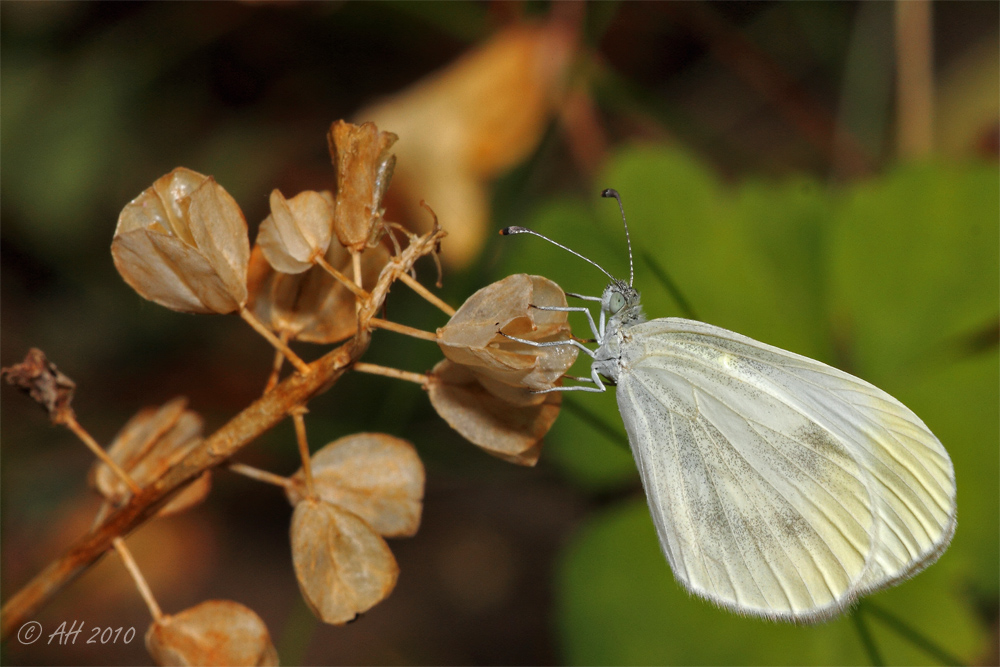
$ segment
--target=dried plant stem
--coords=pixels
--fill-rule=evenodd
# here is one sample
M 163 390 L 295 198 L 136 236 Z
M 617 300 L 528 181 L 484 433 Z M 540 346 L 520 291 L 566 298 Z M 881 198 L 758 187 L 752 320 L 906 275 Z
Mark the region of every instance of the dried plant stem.
M 438 338 L 436 334 L 386 320 L 379 318 L 371 318 L 368 325 L 374 328 L 387 330 L 420 339 L 437 342 Z
M 357 362 L 353 368 L 355 371 L 409 381 L 425 386 L 429 380 L 427 375 L 412 372 L 379 365 L 361 362 Z
M 301 373 L 306 374 L 310 372 L 309 365 L 290 349 L 287 344 L 283 342 L 268 329 L 246 308 L 241 308 L 239 311 L 241 317 L 276 349 L 280 351 L 297 369 Z
M 899 156 L 904 159 L 919 159 L 931 154 L 933 147 L 933 92 L 934 86 L 933 63 L 933 18 L 930 0 L 895 0 L 895 42 L 897 73 L 896 79 L 897 93 L 897 139 Z
M 115 537 L 112 542 L 115 549 L 118 553 L 127 569 L 132 577 L 141 595 L 145 601 L 149 609 L 154 621 L 161 621 L 163 614 L 149 586 L 133 558 L 124 541 L 121 537 Z
M 127 504 L 110 513 L 98 526 L 78 538 L 62 555 L 51 562 L 22 588 L 8 598 L 0 613 L 0 638 L 5 638 L 33 615 L 65 585 L 94 563 L 111 547 L 115 538 L 125 536 L 148 520 L 184 486 L 208 470 L 222 465 L 245 446 L 286 418 L 295 407 L 305 405 L 312 398 L 330 388 L 366 351 L 370 342 L 369 319 L 381 309 L 392 284 L 403 273 L 409 271 L 420 257 L 434 253 L 444 232 L 437 227 L 426 234 L 415 238 L 399 257 L 393 258 L 383 271 L 369 298 L 361 303 L 360 326 L 355 336 L 309 365 L 308 373 L 291 375 L 231 419 L 157 479 L 132 496 Z
M 407 273 L 400 276 L 400 280 L 411 288 L 422 297 L 450 317 L 454 316 L 456 310 L 438 297 Z
M 350 252 L 352 259 L 353 272 L 354 282 L 359 289 L 363 292 L 362 283 L 361 253 L 352 249 Z
M 342 273 L 333 267 L 321 256 L 316 256 L 313 261 L 331 275 L 335 279 L 343 285 L 358 297 L 366 300 L 369 296 L 368 292 Z
M 279 383 L 280 373 L 285 357 L 281 350 L 276 349 L 273 364 L 272 371 L 265 386 L 264 393 L 270 390 Z M 281 331 L 279 336 L 281 341 L 287 345 L 289 339 L 289 335 L 287 331 Z
M 123 470 L 77 421 L 72 411 L 64 411 L 61 421 L 104 463 L 127 485 L 133 494 L 138 494 L 141 490 L 134 480 Z
M 289 488 L 293 485 L 290 479 L 279 475 L 244 464 L 235 462 L 228 464 L 227 468 L 233 472 L 261 482 L 272 484 L 284 488 Z
M 311 470 L 311 460 L 304 419 L 304 415 L 309 411 L 304 407 L 298 406 L 291 411 L 291 415 L 293 419 L 298 447 L 303 466 L 303 472 L 307 493 L 309 497 L 315 497 L 315 492 Z

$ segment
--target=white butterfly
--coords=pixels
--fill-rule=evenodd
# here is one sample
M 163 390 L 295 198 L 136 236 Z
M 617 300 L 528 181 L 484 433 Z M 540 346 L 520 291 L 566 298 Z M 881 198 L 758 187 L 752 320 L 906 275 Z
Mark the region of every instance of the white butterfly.
M 595 351 L 574 340 L 529 345 L 576 345 L 592 357 L 591 386 L 555 387 L 552 391 L 605 391 L 604 380 L 617 385 L 617 400 L 662 548 L 676 578 L 687 590 L 735 612 L 777 620 L 818 621 L 846 610 L 859 596 L 887 587 L 928 567 L 947 548 L 956 527 L 956 486 L 952 463 L 944 447 L 916 415 L 887 393 L 860 379 L 822 363 L 708 324 L 676 317 L 646 321 L 633 285 L 615 279 L 596 263 L 529 229 L 509 226 L 502 234 L 533 233 L 595 265 L 612 280 L 600 298 L 570 295 L 600 303 L 599 322 L 582 306 L 549 309 L 585 312 L 599 346 Z M 601 196 L 619 199 L 618 192 L 606 189 Z

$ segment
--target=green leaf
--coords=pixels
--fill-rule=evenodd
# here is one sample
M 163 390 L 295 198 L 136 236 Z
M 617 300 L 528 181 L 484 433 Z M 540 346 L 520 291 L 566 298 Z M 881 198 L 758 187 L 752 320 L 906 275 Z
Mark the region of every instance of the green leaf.
M 848 342 L 851 362 L 868 380 L 877 384 L 896 375 L 907 377 L 966 336 L 996 322 L 1000 306 L 998 213 L 1000 205 L 995 166 L 924 165 L 901 169 L 848 193 L 845 204 L 838 209 L 830 245 L 830 276 L 834 322 L 839 340 Z
M 673 578 L 659 546 L 645 502 L 637 499 L 597 514 L 577 534 L 559 562 L 557 585 L 557 615 L 564 660 L 570 664 L 624 665 L 683 664 L 696 665 L 737 664 L 746 665 L 827 665 L 868 664 L 868 659 L 851 618 L 845 616 L 816 626 L 775 623 L 738 616 L 687 594 Z M 950 652 L 970 660 L 981 651 L 987 636 L 952 583 L 947 568 L 929 569 L 917 580 L 871 597 L 872 601 L 907 622 Z M 935 660 L 873 618 L 865 618 L 875 642 L 890 664 L 938 664 Z

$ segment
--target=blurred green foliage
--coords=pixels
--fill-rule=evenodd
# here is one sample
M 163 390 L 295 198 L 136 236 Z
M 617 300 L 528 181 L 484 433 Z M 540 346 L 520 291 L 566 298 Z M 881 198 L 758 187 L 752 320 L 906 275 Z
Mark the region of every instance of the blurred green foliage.
M 805 178 L 724 186 L 698 161 L 673 149 L 622 150 L 609 164 L 601 183 L 621 190 L 635 253 L 651 255 L 704 320 L 847 369 L 892 393 L 921 416 L 946 445 L 957 469 L 960 523 L 953 544 L 939 562 L 913 580 L 873 596 L 872 600 L 953 654 L 970 661 L 983 653 L 987 636 L 977 605 L 996 603 L 1000 498 L 998 494 L 998 361 L 995 335 L 985 347 L 970 344 L 996 328 L 998 313 L 998 173 L 995 166 L 931 164 L 900 168 L 857 187 L 828 188 Z M 566 660 L 574 664 L 853 664 L 869 662 L 852 620 L 847 617 L 809 628 L 744 619 L 688 596 L 672 579 L 637 484 L 612 396 L 575 395 L 568 398 L 620 433 L 608 436 L 572 410 L 565 410 L 549 438 L 546 455 L 556 460 L 567 476 L 593 490 L 634 489 L 629 498 L 594 512 L 566 549 L 558 571 L 558 625 Z M 625 242 L 615 204 L 597 199 L 590 202 L 561 201 L 545 204 L 526 224 L 599 262 L 615 276 L 628 276 Z M 598 295 L 605 281 L 598 271 L 549 244 L 526 237 L 504 241 L 518 246 L 506 253 L 504 271 L 543 272 L 570 291 Z M 878 649 L 893 664 L 935 664 L 935 660 L 875 621 L 871 629 Z M 650 268 L 637 261 L 636 280 L 649 318 L 681 314 Z

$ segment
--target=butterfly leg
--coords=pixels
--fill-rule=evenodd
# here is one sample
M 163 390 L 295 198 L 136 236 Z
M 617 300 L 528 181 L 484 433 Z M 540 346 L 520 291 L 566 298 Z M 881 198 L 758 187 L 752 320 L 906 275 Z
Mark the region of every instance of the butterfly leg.
M 511 336 L 499 330 L 499 334 L 510 340 L 534 347 L 551 347 L 569 345 L 576 346 L 594 359 L 596 353 L 575 339 L 570 339 L 558 341 L 538 342 Z
M 533 394 L 541 394 L 553 392 L 559 392 L 578 391 L 602 393 L 607 391 L 607 388 L 596 369 L 592 367 L 590 379 L 582 378 L 573 378 L 581 381 L 592 382 L 597 386 L 592 387 L 588 386 L 558 386 L 543 390 L 532 391 Z
M 538 310 L 564 312 L 581 312 L 586 315 L 590 328 L 594 335 L 596 340 L 600 340 L 602 336 L 593 318 L 593 316 L 589 308 L 583 307 L 574 307 L 540 306 L 532 305 L 532 307 Z

